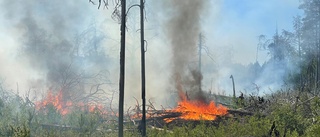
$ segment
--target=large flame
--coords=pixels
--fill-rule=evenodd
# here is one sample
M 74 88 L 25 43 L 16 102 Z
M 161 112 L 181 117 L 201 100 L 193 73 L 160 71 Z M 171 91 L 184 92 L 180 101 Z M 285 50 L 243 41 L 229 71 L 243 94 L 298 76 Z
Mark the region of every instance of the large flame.
M 42 100 L 35 103 L 36 107 L 37 110 L 38 108 L 38 110 L 42 108 L 44 108 L 48 105 L 50 104 L 54 106 L 57 110 L 58 111 L 63 115 L 67 114 L 69 112 L 68 107 L 72 106 L 72 102 L 70 101 L 66 101 L 66 102 L 62 100 L 62 94 L 61 90 L 57 95 L 53 95 L 53 94 L 50 90 L 47 94 L 47 96 Z
M 179 92 L 179 94 L 181 101 L 179 102 L 177 107 L 171 110 L 167 110 L 170 112 L 174 112 L 181 113 L 181 116 L 180 116 L 176 118 L 169 118 L 163 119 L 168 123 L 176 119 L 193 120 L 214 120 L 218 117 L 216 116 L 222 116 L 227 114 L 228 108 L 219 104 L 218 106 L 212 101 L 211 101 L 208 103 L 204 102 L 206 101 L 198 100 L 188 100 L 186 96 L 183 92 Z

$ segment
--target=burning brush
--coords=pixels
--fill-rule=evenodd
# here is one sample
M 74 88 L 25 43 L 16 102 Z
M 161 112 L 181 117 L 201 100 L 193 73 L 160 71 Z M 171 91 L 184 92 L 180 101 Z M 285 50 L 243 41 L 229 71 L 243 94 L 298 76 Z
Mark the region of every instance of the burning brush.
M 46 97 L 40 101 L 38 101 L 35 103 L 37 111 L 38 110 L 44 109 L 49 105 L 51 105 L 63 116 L 69 113 L 70 113 L 72 108 L 75 107 L 81 108 L 81 110 L 91 112 L 99 111 L 102 114 L 107 114 L 108 112 L 104 109 L 103 105 L 99 104 L 87 103 L 79 102 L 75 103 L 71 101 L 67 101 L 63 100 L 63 93 L 62 91 L 58 92 L 59 93 L 55 95 L 51 92 L 53 91 L 49 91 Z
M 166 123 L 168 123 L 172 121 L 177 119 L 190 120 L 215 120 L 217 116 L 223 116 L 227 114 L 228 114 L 228 108 L 224 106 L 220 105 L 216 106 L 215 102 L 211 101 L 209 103 L 203 100 L 188 100 L 185 94 L 182 93 L 184 92 L 179 92 L 179 94 L 181 99 L 182 100 L 178 102 L 178 106 L 175 108 L 171 110 L 168 110 L 168 112 L 180 113 L 181 114 L 179 117 L 169 118 L 165 118 Z
M 179 94 L 180 100 L 176 108 L 168 110 L 151 110 L 147 109 L 147 119 L 150 120 L 157 120 L 159 123 L 159 120 L 164 122 L 165 123 L 169 123 L 176 120 L 191 121 L 201 121 L 199 120 L 211 121 L 216 120 L 216 118 L 220 116 L 224 116 L 228 114 L 229 110 L 227 107 L 220 105 L 216 105 L 214 101 L 209 101 L 198 99 L 192 100 L 188 99 L 187 95 L 182 92 L 182 90 Z M 131 119 L 135 119 L 136 120 L 141 119 L 142 115 L 141 113 L 134 114 L 136 115 L 131 116 Z

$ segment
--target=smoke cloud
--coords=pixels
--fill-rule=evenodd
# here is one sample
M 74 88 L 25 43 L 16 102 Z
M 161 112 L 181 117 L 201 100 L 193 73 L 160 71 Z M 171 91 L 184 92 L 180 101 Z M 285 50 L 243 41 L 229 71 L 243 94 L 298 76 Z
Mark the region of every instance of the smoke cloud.
M 10 23 L 18 35 L 15 40 L 17 45 L 15 50 L 18 52 L 15 58 L 17 62 L 15 67 L 22 67 L 25 74 L 33 72 L 30 76 L 38 76 L 33 79 L 24 79 L 21 77 L 24 81 L 29 81 L 26 85 L 30 88 L 34 88 L 38 95 L 41 87 L 45 92 L 49 89 L 54 92 L 62 91 L 64 95 L 65 99 L 74 99 L 85 96 L 84 94 L 90 90 L 89 84 L 91 86 L 101 83 L 100 79 L 106 82 L 102 77 L 106 77 L 108 73 L 104 72 L 103 66 L 105 67 L 107 60 L 101 47 L 100 43 L 104 38 L 103 34 L 99 33 L 96 27 L 92 26 L 83 32 L 83 27 L 87 25 L 92 12 L 86 7 L 91 5 L 86 2 L 70 1 L 46 1 L 26 0 L 24 1 L 4 1 L 0 3 L 3 10 L 6 22 Z M 13 73 L 10 77 L 16 77 Z M 97 79 L 98 75 L 100 80 Z M 83 10 L 84 8 L 88 11 Z M 90 66 L 95 66 L 94 68 Z
M 172 64 L 173 66 L 172 71 L 177 90 L 180 92 L 184 91 L 189 93 L 191 99 L 195 99 L 201 96 L 201 92 L 200 86 L 202 77 L 200 71 L 196 68 L 189 65 L 196 58 L 198 46 L 197 42 L 201 29 L 201 23 L 200 21 L 207 2 L 206 0 L 195 1 L 193 0 L 171 0 L 167 6 L 170 10 L 169 13 L 170 17 L 167 22 L 167 35 L 171 45 L 172 49 Z
M 286 0 L 275 6 L 275 0 L 249 1 L 240 2 L 216 0 L 211 1 L 205 0 L 150 0 L 146 4 L 146 55 L 147 98 L 154 102 L 155 106 L 171 106 L 176 103 L 174 99 L 177 94 L 171 90 L 187 92 L 191 100 L 202 98 L 199 86 L 201 80 L 203 91 L 210 91 L 217 94 L 232 95 L 231 75 L 235 77 L 236 91 L 237 96 L 241 92 L 256 92 L 256 87 L 260 87 L 260 94 L 270 91 L 269 86 L 274 91 L 274 83 L 283 83 L 283 78 L 269 78 L 264 76 L 277 75 L 272 67 L 256 72 L 263 73 L 256 76 L 250 68 L 262 68 L 262 64 L 270 59 L 270 55 L 265 51 L 261 51 L 257 54 L 258 35 L 266 33 L 269 38 L 275 33 L 275 22 L 277 22 L 279 30 L 291 28 L 291 17 L 297 14 L 299 2 Z M 119 24 L 111 18 L 112 8 L 98 10 L 97 5 L 93 5 L 87 1 L 67 0 L 43 1 L 29 0 L 22 0 L 10 1 L 0 1 L 0 32 L 0 80 L 4 80 L 5 86 L 14 90 L 19 87 L 20 92 L 24 92 L 31 88 L 37 91 L 35 95 L 40 95 L 49 89 L 56 90 L 63 89 L 70 92 L 70 96 L 76 97 L 90 91 L 87 83 L 94 84 L 104 82 L 113 84 L 105 88 L 99 87 L 104 90 L 118 90 L 119 70 L 119 47 L 120 41 Z M 126 72 L 125 105 L 130 106 L 136 104 L 135 96 L 140 103 L 140 60 L 139 21 L 139 10 L 133 7 L 128 13 L 126 51 Z M 204 37 L 204 45 L 211 55 L 210 59 L 205 50 L 202 51 L 202 69 L 200 74 L 198 68 L 198 40 L 200 31 Z M 137 0 L 129 0 L 129 6 L 140 2 Z M 104 74 L 99 78 L 90 78 L 94 74 Z M 115 95 L 113 103 L 118 101 Z

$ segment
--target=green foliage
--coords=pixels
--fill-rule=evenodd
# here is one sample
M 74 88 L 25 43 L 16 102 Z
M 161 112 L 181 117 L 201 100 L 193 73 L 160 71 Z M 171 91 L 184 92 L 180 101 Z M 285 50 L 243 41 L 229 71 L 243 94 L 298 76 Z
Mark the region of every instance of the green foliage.
M 320 116 L 320 98 L 319 97 L 315 97 L 312 101 L 311 99 L 311 106 L 312 114 L 316 116 Z
M 97 128 L 100 122 L 100 115 L 97 113 L 90 113 L 86 115 L 81 114 L 79 120 L 79 125 L 81 133 L 81 136 L 85 135 L 89 135 L 90 136 Z
M 186 125 L 182 127 L 176 127 L 171 130 L 170 131 L 165 128 L 164 129 L 160 131 L 155 129 L 151 130 L 148 130 L 148 136 L 155 137 L 164 137 L 162 136 L 171 137 L 191 137 L 189 136 L 196 137 L 218 137 L 227 136 L 231 137 L 244 136 L 262 136 L 266 135 L 269 128 L 271 124 L 269 120 L 265 119 L 261 118 L 263 119 L 253 116 L 255 117 L 236 118 L 227 120 L 217 126 L 214 126 L 210 124 L 209 125 L 202 122 L 194 127 L 190 125 Z
M 248 117 L 240 118 L 240 117 L 235 120 L 234 119 L 230 120 L 227 121 L 227 123 L 221 124 L 216 128 L 215 132 L 217 135 L 218 136 L 261 136 L 266 135 L 267 132 L 271 124 L 272 123 L 268 120 L 263 118 L 256 117 L 258 116 L 254 116 L 252 117 Z
M 309 137 L 318 137 L 320 134 L 320 124 L 314 124 L 308 128 L 306 132 L 306 135 Z
M 295 130 L 301 135 L 305 129 L 306 128 L 303 123 L 301 116 L 293 111 L 288 104 L 280 106 L 278 106 L 276 107 L 269 117 L 270 117 L 271 120 L 276 121 L 279 130 L 283 132 L 282 133 L 284 132 L 286 128 L 291 132 Z
M 289 102 L 277 100 L 272 100 L 273 102 L 269 104 L 267 113 L 257 113 L 253 116 L 248 116 L 244 117 L 236 116 L 220 120 L 218 124 L 214 122 L 201 121 L 199 124 L 187 124 L 183 126 L 175 126 L 168 128 L 158 129 L 150 128 L 146 130 L 149 137 L 187 137 L 191 136 L 198 137 L 215 137 L 226 136 L 230 137 L 241 136 L 268 136 L 273 122 L 275 122 L 276 128 L 279 132 L 281 136 L 285 135 L 289 137 L 308 136 L 312 137 L 320 135 L 320 118 L 319 114 L 320 110 L 320 101 L 319 97 L 314 97 L 310 99 L 310 96 L 302 95 L 300 100 L 302 101 L 294 110 L 294 105 Z M 23 100 L 14 97 L 14 99 L 10 99 L 2 102 L 0 116 L 0 136 L 84 136 L 104 136 L 117 137 L 117 122 L 111 122 L 110 118 L 108 123 L 102 121 L 108 119 L 98 111 L 92 112 L 88 112 L 81 110 L 75 110 L 68 114 L 63 116 L 51 105 L 49 105 L 42 111 L 35 111 L 34 106 Z M 126 129 L 134 129 L 125 131 L 124 135 L 128 137 L 138 137 L 140 134 L 134 125 L 126 125 Z M 46 127 L 42 124 L 57 125 L 57 127 Z M 66 125 L 71 126 L 68 128 L 62 128 Z M 310 115 L 306 115 L 305 113 L 310 113 Z M 310 111 L 306 112 L 305 111 L 310 109 Z
M 10 125 L 7 127 L 3 127 L 0 131 L 2 132 L 0 132 L 1 134 L 0 135 L 3 136 L 18 137 L 30 137 L 30 130 L 25 124 L 23 125 L 17 125 L 19 126 Z

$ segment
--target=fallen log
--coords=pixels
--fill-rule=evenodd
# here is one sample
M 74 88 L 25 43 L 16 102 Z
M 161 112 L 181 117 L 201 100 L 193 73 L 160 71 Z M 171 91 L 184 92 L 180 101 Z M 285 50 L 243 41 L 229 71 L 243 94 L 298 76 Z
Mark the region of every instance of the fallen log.
M 169 130 L 165 130 L 165 129 L 153 126 L 149 125 L 150 128 L 153 129 L 161 131 L 166 131 L 168 133 L 173 133 L 173 131 Z
M 183 114 L 179 112 L 173 112 L 160 110 L 158 111 L 153 110 L 151 115 L 148 110 L 147 114 L 151 116 L 146 119 L 148 120 L 152 120 L 157 119 L 161 120 L 169 118 L 177 118 L 181 116 Z M 227 115 L 230 114 L 232 115 L 245 116 L 251 116 L 255 114 L 253 113 L 248 111 L 242 110 L 238 110 L 231 109 L 227 110 L 228 112 L 228 114 L 223 116 L 215 115 L 218 117 L 228 117 L 231 115 Z M 135 118 L 137 119 L 133 119 L 134 121 L 138 122 L 140 121 L 140 117 L 139 119 Z M 186 112 L 189 113 L 193 113 L 191 112 Z M 212 114 L 210 115 L 214 115 L 216 114 Z

